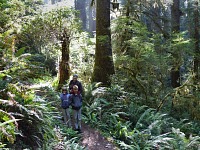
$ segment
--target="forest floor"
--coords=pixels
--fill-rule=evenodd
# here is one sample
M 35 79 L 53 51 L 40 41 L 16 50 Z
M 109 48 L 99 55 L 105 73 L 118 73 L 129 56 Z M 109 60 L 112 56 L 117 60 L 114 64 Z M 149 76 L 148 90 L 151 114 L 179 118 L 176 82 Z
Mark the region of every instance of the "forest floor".
M 78 144 L 84 148 L 86 150 L 119 150 L 112 142 L 112 141 L 107 138 L 106 138 L 96 129 L 92 128 L 88 125 L 84 123 L 82 123 L 82 128 L 81 133 L 76 133 L 79 134 L 80 134 L 80 139 Z M 65 150 L 64 146 L 62 142 L 60 142 L 55 146 L 53 150 Z M 58 131 L 57 129 L 56 134 L 59 139 L 63 139 L 62 134 L 61 134 L 59 129 Z
M 111 142 L 113 141 L 110 141 L 103 136 L 101 134 L 99 131 L 85 124 L 83 124 L 82 127 L 82 139 L 80 143 L 80 144 L 88 150 L 118 150 L 118 148 Z

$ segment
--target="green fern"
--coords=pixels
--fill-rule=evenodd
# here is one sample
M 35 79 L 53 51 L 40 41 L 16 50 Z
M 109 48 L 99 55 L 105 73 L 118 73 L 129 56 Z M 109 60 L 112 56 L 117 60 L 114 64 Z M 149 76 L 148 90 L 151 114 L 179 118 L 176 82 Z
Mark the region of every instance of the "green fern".
M 21 120 L 19 119 L 14 119 L 16 118 L 12 115 L 0 109 L 0 119 L 1 117 L 0 122 L 0 141 L 2 141 L 2 142 L 6 140 L 11 143 L 13 144 L 16 139 L 16 133 L 18 125 L 17 121 Z M 1 105 L 2 101 L 2 99 L 0 102 Z

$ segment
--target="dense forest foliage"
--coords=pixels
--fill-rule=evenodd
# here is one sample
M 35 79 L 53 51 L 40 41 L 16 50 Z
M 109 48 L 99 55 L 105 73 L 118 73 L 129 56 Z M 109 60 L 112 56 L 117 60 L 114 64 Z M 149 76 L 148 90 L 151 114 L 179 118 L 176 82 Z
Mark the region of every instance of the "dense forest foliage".
M 83 122 L 100 131 L 105 137 L 109 137 L 119 149 L 138 150 L 200 150 L 200 51 L 199 46 L 200 42 L 199 29 L 199 0 L 95 0 L 0 0 L 0 149 L 42 149 L 46 150 L 55 149 L 62 138 L 63 146 L 59 149 L 85 149 L 79 144 L 80 135 L 70 128 L 63 126 L 59 95 L 61 86 L 68 84 L 73 74 L 77 74 L 84 87 L 82 116 Z M 56 134 L 59 127 L 61 135 Z

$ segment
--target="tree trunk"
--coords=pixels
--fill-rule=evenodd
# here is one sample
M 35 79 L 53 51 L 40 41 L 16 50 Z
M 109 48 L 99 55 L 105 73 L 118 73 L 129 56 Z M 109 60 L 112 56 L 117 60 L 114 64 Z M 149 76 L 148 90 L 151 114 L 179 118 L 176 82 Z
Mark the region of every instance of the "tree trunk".
M 129 17 L 130 15 L 130 0 L 128 0 L 126 6 L 127 4 L 126 9 L 126 17 Z
M 179 8 L 179 0 L 173 0 L 173 3 L 171 9 L 171 15 L 172 23 L 171 21 L 172 27 L 172 32 L 178 33 L 180 30 L 180 18 L 181 12 Z M 178 67 L 173 64 L 173 66 L 171 72 L 171 85 L 174 89 L 175 88 L 180 86 L 180 66 L 178 66 Z M 174 52 L 173 55 L 173 56 L 176 60 L 177 57 L 181 57 L 176 53 L 178 52 Z
M 3 52 L 3 50 L 0 50 L 0 71 L 4 70 L 5 64 L 3 60 L 3 55 L 4 57 Z
M 194 12 L 194 27 L 195 25 L 194 30 L 196 31 L 194 31 L 195 47 L 194 63 L 194 70 L 195 76 L 195 80 L 198 81 L 199 77 L 199 65 L 200 61 L 199 60 L 200 58 L 197 56 L 200 56 L 199 43 L 200 39 L 199 41 L 199 17 L 198 19 L 199 15 L 198 6 L 198 1 L 196 1 L 194 7 L 195 5 Z
M 80 11 L 79 16 L 82 21 L 82 26 L 83 30 L 86 30 L 86 0 L 75 0 L 75 9 L 79 11 Z
M 91 34 L 95 34 L 92 32 L 96 31 L 96 19 L 95 21 L 94 16 L 96 16 L 96 10 L 93 6 L 89 6 L 89 21 L 88 19 L 89 24 L 88 22 L 89 26 L 88 30 Z
M 179 8 L 180 5 L 179 2 L 180 4 L 179 0 L 173 0 L 173 3 L 171 8 L 171 12 L 172 26 L 172 31 L 175 32 L 179 32 L 180 30 L 180 17 L 181 13 L 179 12 L 181 12 Z
M 111 41 L 110 21 L 110 0 L 97 0 L 96 6 L 97 10 L 96 15 L 96 43 L 95 58 L 95 62 L 93 75 L 92 80 L 94 82 L 102 82 L 103 85 L 108 86 L 110 85 L 110 75 L 114 74 L 114 67 L 112 54 Z
M 55 4 L 55 0 L 51 0 L 51 4 Z
M 69 37 L 66 30 L 64 30 L 62 40 L 61 39 L 62 46 L 61 53 L 62 51 L 62 56 L 61 61 L 59 65 L 59 87 L 58 85 L 59 89 L 62 85 L 66 84 L 66 82 L 69 78 L 70 67 L 69 66 L 69 46 L 70 42 Z

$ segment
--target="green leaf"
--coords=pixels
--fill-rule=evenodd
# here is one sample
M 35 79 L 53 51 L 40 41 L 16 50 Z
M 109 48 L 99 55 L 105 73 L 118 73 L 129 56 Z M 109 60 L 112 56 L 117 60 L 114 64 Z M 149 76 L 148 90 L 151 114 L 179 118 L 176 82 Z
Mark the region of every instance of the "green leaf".
M 15 55 L 17 57 L 18 57 L 23 54 L 26 48 L 27 47 L 23 47 L 19 49 Z
M 13 120 L 9 120 L 0 124 L 0 128 L 1 127 L 7 124 L 17 121 L 22 120 L 20 119 L 11 119 Z

